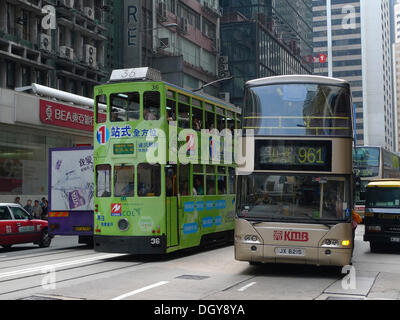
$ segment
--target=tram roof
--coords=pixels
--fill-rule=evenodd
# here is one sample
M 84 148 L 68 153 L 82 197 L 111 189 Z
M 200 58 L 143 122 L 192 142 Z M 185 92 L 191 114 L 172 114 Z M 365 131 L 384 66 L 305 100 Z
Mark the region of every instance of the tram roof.
M 254 86 L 274 84 L 281 83 L 301 83 L 308 82 L 320 84 L 327 84 L 338 85 L 349 84 L 346 80 L 336 78 L 320 76 L 310 75 L 285 75 L 279 76 L 269 77 L 251 80 L 246 83 L 246 86 Z

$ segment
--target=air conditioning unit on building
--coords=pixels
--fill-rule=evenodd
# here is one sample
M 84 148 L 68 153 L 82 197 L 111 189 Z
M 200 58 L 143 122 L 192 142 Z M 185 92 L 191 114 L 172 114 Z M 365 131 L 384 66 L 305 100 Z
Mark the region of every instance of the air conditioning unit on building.
M 160 38 L 159 41 L 158 49 L 164 49 L 169 48 L 169 39 L 168 37 L 166 38 Z
M 220 56 L 219 58 L 219 62 L 220 66 L 222 64 L 228 64 L 229 60 L 228 61 L 228 56 Z
M 167 6 L 165 2 L 164 1 L 160 1 L 162 2 L 159 2 L 158 11 L 158 16 L 161 21 L 166 21 L 167 19 Z
M 67 59 L 72 60 L 73 60 L 74 56 L 74 50 L 72 48 L 65 46 L 60 46 L 60 56 Z
M 73 8 L 74 6 L 74 0 L 59 0 L 57 1 L 58 5 L 64 6 L 68 8 Z
M 51 50 L 51 45 L 52 47 L 51 40 L 51 36 L 44 33 L 41 33 L 40 36 L 40 46 L 39 44 L 40 49 L 45 51 L 50 52 Z
M 84 7 L 84 15 L 88 18 L 94 20 L 95 15 L 94 13 L 94 9 L 91 7 Z
M 230 93 L 228 92 L 221 92 L 219 93 L 219 97 L 222 101 L 223 100 L 227 102 L 230 102 Z
M 92 67 L 96 67 L 97 63 L 96 59 L 97 55 L 97 50 L 95 46 L 89 45 L 85 44 L 87 45 L 84 45 L 84 57 L 85 63 Z

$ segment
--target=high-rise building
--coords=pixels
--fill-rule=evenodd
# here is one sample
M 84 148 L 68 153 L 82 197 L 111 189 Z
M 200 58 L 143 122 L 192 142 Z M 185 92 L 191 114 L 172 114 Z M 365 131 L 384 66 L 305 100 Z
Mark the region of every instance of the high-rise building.
M 394 91 L 393 89 L 395 100 L 395 107 L 394 105 L 395 113 L 395 123 L 396 129 L 395 127 L 396 146 L 395 151 L 400 152 L 400 2 L 394 5 L 394 32 L 393 55 L 393 75 Z
M 4 0 L 0 8 L 0 87 L 13 89 L 17 87 L 26 86 L 34 82 L 62 90 L 86 96 L 92 96 L 93 86 L 105 81 L 113 65 L 113 54 L 109 53 L 113 38 L 113 30 L 111 26 L 113 0 L 18 0 L 12 1 Z
M 107 0 L 3 0 L 0 3 L 0 194 L 2 201 L 13 201 L 17 194 L 25 204 L 27 199 L 40 199 L 48 194 L 48 149 L 55 147 L 70 147 L 83 144 L 90 145 L 93 140 L 93 111 L 85 107 L 26 92 L 19 92 L 15 88 L 28 87 L 35 83 L 88 97 L 93 97 L 93 87 L 108 80 L 111 69 L 119 64 L 114 41 L 119 32 L 114 27 L 114 5 L 117 1 Z
M 315 58 L 314 71 L 317 74 L 345 79 L 349 81 L 352 87 L 353 100 L 356 122 L 356 140 L 358 145 L 378 145 L 383 146 L 390 150 L 394 150 L 395 141 L 394 126 L 394 116 L 392 90 L 390 30 L 390 15 L 389 0 L 313 0 L 313 9 L 314 53 Z M 318 57 L 326 55 L 327 58 L 319 60 Z
M 289 0 L 280 0 L 276 1 L 268 0 L 247 1 L 231 0 L 220 0 L 221 6 L 224 14 L 221 20 L 221 53 L 219 70 L 221 78 L 231 74 L 233 79 L 223 83 L 223 91 L 229 94 L 232 102 L 239 105 L 243 104 L 243 89 L 245 82 L 252 79 L 270 76 L 290 74 L 312 74 L 312 56 L 313 52 L 312 35 L 312 0 L 293 1 Z
M 217 80 L 217 56 L 219 52 L 219 22 L 221 14 L 218 0 L 121 0 L 122 4 L 119 15 L 121 24 L 122 45 L 120 58 L 122 67 L 131 67 L 150 66 L 161 71 L 164 80 L 186 88 L 197 89 L 203 85 Z M 210 94 L 218 95 L 219 85 L 205 87 L 204 91 Z

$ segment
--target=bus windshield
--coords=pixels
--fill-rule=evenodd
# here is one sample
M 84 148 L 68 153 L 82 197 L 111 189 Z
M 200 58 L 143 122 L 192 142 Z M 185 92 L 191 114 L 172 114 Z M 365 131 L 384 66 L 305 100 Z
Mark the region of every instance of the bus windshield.
M 315 220 L 319 222 L 323 220 L 337 221 L 347 219 L 349 215 L 349 182 L 346 178 L 342 177 L 317 176 L 303 175 L 290 176 L 282 175 L 273 175 L 261 173 L 257 173 L 252 175 L 239 177 L 239 183 L 242 190 L 239 201 L 238 216 L 245 219 L 266 220 Z
M 360 177 L 375 177 L 379 175 L 380 157 L 380 148 L 364 147 L 358 147 L 353 150 L 353 166 L 359 173 Z
M 400 208 L 400 188 L 388 188 L 367 188 L 366 201 L 366 208 Z
M 350 98 L 350 89 L 345 86 L 326 85 L 308 83 L 304 84 L 282 84 L 251 87 L 247 88 L 246 92 L 244 114 L 244 129 L 254 129 L 256 135 L 264 135 L 283 136 L 287 135 L 296 136 L 332 136 L 351 137 L 352 131 Z

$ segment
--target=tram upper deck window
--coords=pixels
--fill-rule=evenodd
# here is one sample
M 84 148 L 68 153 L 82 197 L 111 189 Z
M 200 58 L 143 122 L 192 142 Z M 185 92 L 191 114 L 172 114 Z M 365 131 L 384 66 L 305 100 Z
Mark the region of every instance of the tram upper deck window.
M 144 120 L 159 120 L 160 118 L 160 109 L 161 111 L 160 104 L 160 93 L 155 91 L 156 92 L 151 92 L 149 91 L 144 93 L 143 98 L 143 116 Z
M 251 87 L 247 88 L 246 92 L 243 129 L 254 129 L 256 135 L 271 135 L 282 136 L 286 135 L 299 136 L 342 136 L 351 137 L 352 130 L 351 113 L 351 105 L 350 90 L 348 86 L 326 85 L 309 83 L 311 84 L 282 84 Z
M 137 92 L 132 92 L 130 93 L 121 93 L 111 94 L 110 99 L 110 122 L 118 122 L 139 120 L 140 116 L 140 94 Z

